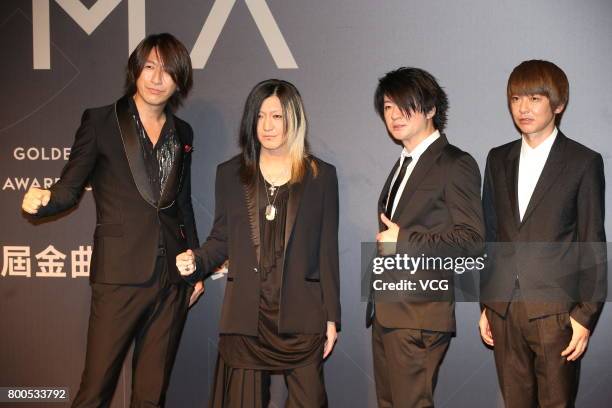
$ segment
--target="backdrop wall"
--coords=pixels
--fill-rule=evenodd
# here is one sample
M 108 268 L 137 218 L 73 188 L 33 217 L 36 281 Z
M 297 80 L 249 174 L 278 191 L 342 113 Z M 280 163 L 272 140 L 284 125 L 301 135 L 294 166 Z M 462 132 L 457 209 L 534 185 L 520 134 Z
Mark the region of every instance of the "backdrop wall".
M 214 210 L 214 173 L 216 165 L 238 152 L 236 138 L 243 102 L 254 83 L 274 76 L 293 82 L 302 93 L 311 125 L 309 136 L 314 153 L 338 168 L 341 212 L 340 232 L 343 326 L 337 346 L 325 369 L 331 407 L 375 407 L 369 331 L 363 326 L 365 305 L 360 301 L 360 241 L 373 241 L 377 229 L 376 200 L 385 178 L 401 149 L 390 141 L 371 103 L 378 76 L 400 66 L 419 66 L 434 74 L 450 96 L 449 140 L 474 155 L 483 171 L 487 150 L 518 137 L 506 107 L 505 84 L 511 69 L 524 59 L 549 59 L 563 68 L 571 81 L 571 98 L 561 128 L 569 136 L 602 153 L 610 180 L 612 73 L 612 3 L 608 0 L 575 1 L 571 0 L 465 0 L 461 1 L 365 0 L 208 0 L 147 1 L 141 0 L 5 0 L 0 3 L 0 104 L 0 245 L 2 252 L 0 283 L 0 386 L 67 386 L 75 394 L 83 366 L 90 293 L 87 280 L 88 245 L 92 242 L 95 214 L 91 193 L 86 193 L 79 207 L 68 215 L 33 226 L 21 215 L 20 202 L 31 183 L 48 184 L 61 173 L 84 108 L 109 104 L 121 96 L 125 64 L 131 48 L 146 33 L 170 31 L 186 44 L 194 59 L 194 90 L 179 114 L 194 127 L 193 198 L 200 238 L 207 238 Z M 501 405 L 492 353 L 482 345 L 477 331 L 478 305 L 466 302 L 457 306 L 458 331 L 442 367 L 436 397 L 438 407 L 496 407 Z M 225 279 L 209 282 L 206 294 L 189 315 L 169 390 L 168 407 L 205 407 L 216 356 L 218 317 Z M 578 407 L 608 407 L 612 398 L 611 308 L 607 305 L 583 362 Z M 125 369 L 112 407 L 128 407 L 130 374 Z M 282 384 L 275 384 L 275 404 L 282 407 Z

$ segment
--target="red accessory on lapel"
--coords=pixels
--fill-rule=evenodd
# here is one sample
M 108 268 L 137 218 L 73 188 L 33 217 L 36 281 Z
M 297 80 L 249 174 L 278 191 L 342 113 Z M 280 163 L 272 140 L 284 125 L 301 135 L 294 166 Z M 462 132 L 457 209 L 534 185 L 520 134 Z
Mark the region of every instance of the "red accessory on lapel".
M 190 153 L 193 149 L 194 148 L 190 145 L 186 144 L 185 146 L 184 144 L 184 152 L 186 153 Z

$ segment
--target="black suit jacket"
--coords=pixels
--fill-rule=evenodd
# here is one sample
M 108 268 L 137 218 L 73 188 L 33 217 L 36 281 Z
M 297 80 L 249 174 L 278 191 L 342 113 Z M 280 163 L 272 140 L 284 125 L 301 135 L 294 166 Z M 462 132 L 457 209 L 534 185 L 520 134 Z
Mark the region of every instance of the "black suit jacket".
M 69 160 L 62 172 L 60 180 L 51 187 L 51 199 L 48 205 L 39 209 L 38 216 L 48 216 L 68 209 L 76 205 L 87 183 L 91 185 L 96 206 L 96 225 L 90 273 L 90 282 L 116 284 L 142 284 L 152 277 L 158 252 L 159 234 L 163 234 L 167 254 L 169 277 L 172 282 L 180 282 L 181 278 L 175 264 L 176 255 L 190 247 L 198 247 L 198 241 L 191 199 L 190 167 L 193 132 L 189 124 L 174 116 L 176 132 L 180 142 L 180 150 L 158 204 L 154 202 L 152 188 L 148 178 L 134 120 L 129 111 L 127 97 L 123 97 L 114 104 L 104 107 L 85 110 L 73 144 Z
M 414 255 L 414 250 L 418 248 L 417 256 L 424 252 L 429 255 L 444 254 L 451 250 L 455 253 L 470 252 L 481 248 L 484 237 L 484 227 L 480 196 L 480 186 L 481 180 L 478 165 L 469 154 L 450 144 L 442 134 L 420 157 L 403 191 L 392 219 L 400 228 L 397 246 L 399 251 Z M 453 287 L 449 289 L 450 301 L 418 302 L 408 300 L 393 302 L 378 302 L 375 307 L 376 319 L 385 328 L 407 328 L 451 332 L 456 330 L 454 307 Z M 378 203 L 378 220 L 384 211 L 390 185 L 399 163 L 399 159 L 390 173 L 382 190 Z M 453 271 L 428 271 L 428 275 L 453 282 Z M 369 326 L 373 317 L 373 305 L 370 301 L 366 313 L 366 325 Z M 383 232 L 387 228 L 379 221 L 379 230 Z M 416 271 L 415 277 L 423 276 L 422 271 Z
M 313 157 L 318 169 L 316 178 L 310 168 L 303 181 L 290 186 L 285 232 L 285 248 L 280 299 L 280 307 L 278 327 L 281 333 L 325 333 L 327 321 L 340 322 L 338 242 L 338 187 L 335 167 Z M 220 333 L 235 333 L 256 336 L 258 332 L 260 290 L 259 263 L 260 237 L 257 187 L 247 187 L 240 181 L 240 155 L 219 165 L 217 169 L 215 197 L 215 220 L 209 236 L 204 244 L 194 251 L 198 258 L 199 268 L 205 276 L 229 258 L 229 269 L 220 322 Z
M 559 132 L 553 145 L 521 222 L 518 207 L 518 173 L 521 145 L 520 139 L 491 150 L 488 156 L 483 193 L 483 205 L 486 222 L 487 242 L 503 243 L 490 252 L 495 252 L 491 266 L 481 279 L 481 297 L 484 305 L 504 317 L 517 277 L 526 306 L 528 317 L 533 318 L 567 312 L 585 327 L 592 329 L 602 307 L 607 288 L 605 235 L 604 224 L 605 206 L 603 161 L 601 155 L 574 141 Z

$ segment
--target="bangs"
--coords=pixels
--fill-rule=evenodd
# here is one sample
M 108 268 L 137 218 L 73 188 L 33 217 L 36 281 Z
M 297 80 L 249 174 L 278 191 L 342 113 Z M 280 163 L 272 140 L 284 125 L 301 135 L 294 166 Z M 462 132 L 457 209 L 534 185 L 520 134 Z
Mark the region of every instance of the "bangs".
M 187 50 L 175 43 L 164 39 L 159 40 L 153 48 L 156 52 L 162 64 L 164 69 L 171 77 L 178 87 L 187 89 L 191 88 L 192 75 L 190 58 Z
M 384 98 L 385 96 L 398 106 L 406 116 L 409 119 L 414 112 L 420 112 L 424 113 L 422 107 L 415 98 L 415 94 L 414 90 L 408 90 L 405 88 L 392 88 L 394 89 L 389 89 L 384 93 L 383 100 L 383 106 L 384 104 Z
M 511 82 L 509 80 L 507 92 L 509 98 L 514 95 L 522 96 L 529 95 L 544 95 L 550 99 L 551 95 L 551 87 L 547 82 L 545 77 L 537 77 L 522 75 L 517 75 L 516 79 L 511 77 Z

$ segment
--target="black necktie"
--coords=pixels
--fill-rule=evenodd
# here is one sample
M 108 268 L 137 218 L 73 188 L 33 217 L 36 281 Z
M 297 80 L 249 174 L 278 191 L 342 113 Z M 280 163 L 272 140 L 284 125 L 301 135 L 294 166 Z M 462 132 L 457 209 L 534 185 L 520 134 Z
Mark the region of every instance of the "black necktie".
M 386 207 L 385 214 L 388 219 L 391 219 L 391 215 L 396 195 L 399 188 L 405 176 L 406 172 L 408 166 L 412 160 L 412 157 L 408 156 L 403 159 L 399 173 L 394 182 L 389 195 Z

